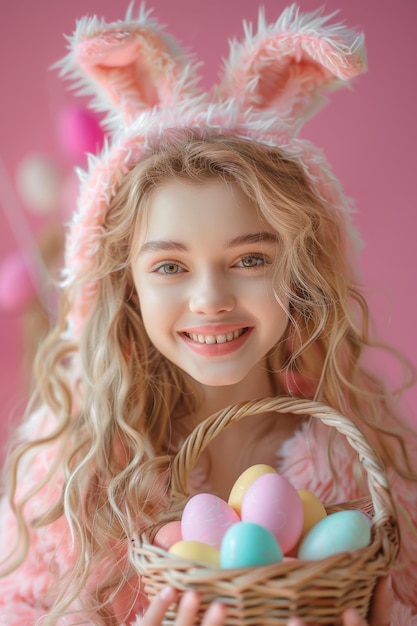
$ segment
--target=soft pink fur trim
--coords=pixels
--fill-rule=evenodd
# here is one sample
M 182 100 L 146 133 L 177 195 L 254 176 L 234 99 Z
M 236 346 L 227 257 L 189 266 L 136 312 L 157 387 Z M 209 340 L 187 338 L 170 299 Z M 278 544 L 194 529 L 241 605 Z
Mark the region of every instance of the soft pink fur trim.
M 61 75 L 71 78 L 79 94 L 93 96 L 92 106 L 101 111 L 107 111 L 109 115 L 105 123 L 111 129 L 117 129 L 132 122 L 138 113 L 156 106 L 167 107 L 198 92 L 197 85 L 199 78 L 197 74 L 198 64 L 193 60 L 193 56 L 182 51 L 172 37 L 163 31 L 162 27 L 154 20 L 142 4 L 139 9 L 138 16 L 133 18 L 133 2 L 124 20 L 108 23 L 96 17 L 85 17 L 77 21 L 74 34 L 67 38 L 69 43 L 69 54 L 55 66 L 61 70 Z
M 258 29 L 255 35 L 251 24 L 245 24 L 245 40 L 241 43 L 232 41 L 229 59 L 225 63 L 223 77 L 215 92 L 220 100 L 233 96 L 244 109 L 249 107 L 273 109 L 283 122 L 289 125 L 295 132 L 306 119 L 323 105 L 323 92 L 342 86 L 341 81 L 347 82 L 366 68 L 364 36 L 339 24 L 328 24 L 332 16 L 322 16 L 320 10 L 307 14 L 301 14 L 295 4 L 285 9 L 277 21 L 267 25 L 263 10 L 259 11 Z

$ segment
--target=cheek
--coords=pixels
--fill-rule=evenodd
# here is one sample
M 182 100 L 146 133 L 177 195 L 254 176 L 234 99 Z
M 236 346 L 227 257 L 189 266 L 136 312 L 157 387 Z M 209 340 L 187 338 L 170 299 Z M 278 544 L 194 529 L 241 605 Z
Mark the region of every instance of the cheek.
M 158 347 L 158 339 L 164 336 L 172 327 L 173 322 L 175 318 L 175 299 L 167 297 L 166 290 L 160 290 L 143 286 L 137 290 L 142 320 L 146 331 L 152 342 Z
M 142 319 L 146 330 L 149 335 L 149 330 L 152 330 L 152 327 L 157 327 L 161 322 L 164 317 L 163 313 L 164 309 L 163 303 L 160 302 L 160 299 L 155 296 L 155 294 L 151 297 L 145 292 L 141 291 L 139 294 L 139 302 Z
M 287 297 L 282 297 L 278 294 L 273 296 L 273 300 L 275 308 L 275 315 L 278 320 L 283 320 L 288 321 L 290 316 L 290 306 L 289 301 Z
M 178 316 L 179 305 L 177 296 L 174 289 L 167 288 L 167 285 L 160 285 L 153 277 L 149 279 L 149 275 L 139 266 L 132 266 L 132 275 L 137 297 L 139 309 L 145 331 L 152 344 L 163 354 L 172 349 L 171 341 L 172 337 L 172 329 Z
M 289 315 L 289 298 L 281 293 L 274 291 L 273 283 L 268 281 L 268 283 L 263 285 L 263 289 L 259 290 L 258 294 L 253 294 L 253 300 L 258 303 L 257 305 L 260 311 L 263 311 L 264 316 L 279 323 L 288 321 Z
M 281 339 L 288 325 L 290 317 L 288 300 L 283 298 L 278 300 L 273 296 L 273 300 L 269 305 L 265 307 L 264 311 L 266 326 L 276 342 Z

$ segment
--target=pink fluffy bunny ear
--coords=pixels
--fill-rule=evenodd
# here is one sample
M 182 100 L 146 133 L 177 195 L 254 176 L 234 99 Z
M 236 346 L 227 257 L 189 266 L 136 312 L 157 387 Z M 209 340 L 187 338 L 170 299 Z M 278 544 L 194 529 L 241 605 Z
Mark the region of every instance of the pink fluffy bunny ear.
M 309 14 L 300 14 L 295 4 L 285 10 L 277 21 L 269 26 L 266 22 L 263 11 L 259 12 L 258 31 L 255 35 L 251 25 L 245 23 L 245 39 L 242 43 L 232 42 L 230 56 L 225 65 L 222 80 L 215 90 L 215 97 L 220 100 L 234 98 L 242 110 L 247 109 L 273 111 L 289 129 L 293 135 L 299 130 L 304 122 L 325 103 L 324 92 L 338 87 L 366 69 L 366 61 L 363 35 L 350 30 L 340 24 L 328 25 L 329 21 L 336 13 L 323 17 L 320 10 Z
M 193 63 L 191 57 L 180 50 L 172 38 L 163 31 L 156 21 L 150 18 L 150 13 L 141 6 L 137 19 L 132 17 L 132 4 L 125 19 L 108 24 L 96 17 L 86 17 L 78 21 L 73 35 L 68 38 L 70 53 L 56 65 L 61 69 L 61 75 L 67 75 L 72 79 L 76 79 L 75 88 L 79 88 L 79 93 L 95 96 L 94 106 L 99 110 L 108 112 L 107 126 L 114 127 L 130 124 L 140 112 L 156 107 L 167 108 L 178 99 L 195 96 L 198 92 L 196 86 L 198 79 L 196 72 L 197 64 Z

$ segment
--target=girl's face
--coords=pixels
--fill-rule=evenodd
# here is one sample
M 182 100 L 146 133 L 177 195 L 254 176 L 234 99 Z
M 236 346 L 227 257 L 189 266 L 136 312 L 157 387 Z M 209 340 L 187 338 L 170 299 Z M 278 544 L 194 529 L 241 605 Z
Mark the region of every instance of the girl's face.
M 136 232 L 132 265 L 133 277 L 139 300 L 143 322 L 150 340 L 161 353 L 201 384 L 213 386 L 231 385 L 242 381 L 263 358 L 282 336 L 288 321 L 288 301 L 278 303 L 273 293 L 273 266 L 280 249 L 274 232 L 260 221 L 256 211 L 241 190 L 236 186 L 215 178 L 208 181 L 196 184 L 175 180 L 166 181 L 151 193 L 146 224 Z

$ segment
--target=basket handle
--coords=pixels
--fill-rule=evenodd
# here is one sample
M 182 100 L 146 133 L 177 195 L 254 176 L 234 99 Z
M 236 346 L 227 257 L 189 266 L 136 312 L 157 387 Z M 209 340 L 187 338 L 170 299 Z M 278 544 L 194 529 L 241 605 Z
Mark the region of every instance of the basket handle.
M 334 428 L 346 437 L 349 443 L 358 454 L 359 459 L 367 474 L 368 484 L 374 510 L 374 523 L 380 525 L 386 522 L 390 525 L 394 524 L 394 532 L 398 532 L 396 511 L 385 472 L 377 456 L 358 428 L 347 418 L 335 410 L 324 404 L 315 401 L 283 397 L 276 397 L 239 403 L 228 407 L 211 415 L 198 425 L 186 439 L 173 461 L 171 477 L 171 492 L 172 502 L 180 504 L 189 496 L 186 490 L 189 471 L 193 468 L 205 447 L 223 430 L 232 424 L 247 416 L 265 412 L 290 413 L 300 415 L 308 415 L 320 420 L 325 424 Z

